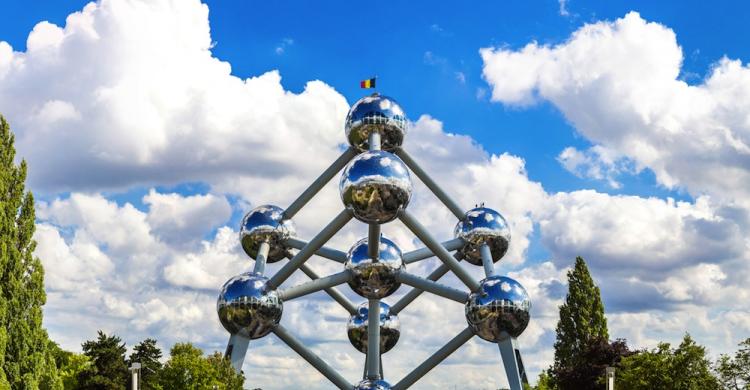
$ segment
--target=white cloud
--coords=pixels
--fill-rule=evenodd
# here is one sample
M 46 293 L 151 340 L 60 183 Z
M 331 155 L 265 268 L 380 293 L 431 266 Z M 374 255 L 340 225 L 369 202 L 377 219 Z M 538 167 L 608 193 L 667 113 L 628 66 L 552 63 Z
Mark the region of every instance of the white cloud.
M 212 57 L 207 7 L 196 0 L 183 2 L 156 2 L 103 0 L 69 16 L 63 28 L 45 22 L 39 23 L 29 35 L 27 52 L 13 52 L 7 42 L 0 45 L 0 106 L 16 132 L 18 153 L 30 162 L 30 182 L 34 188 L 46 190 L 125 188 L 131 184 L 176 183 L 198 178 L 215 183 L 236 175 L 261 174 L 277 177 L 308 175 L 319 170 L 336 155 L 342 129 L 340 118 L 346 114 L 347 106 L 344 98 L 322 82 L 312 80 L 299 95 L 283 90 L 278 72 L 273 71 L 245 80 L 231 75 L 231 65 Z M 282 42 L 288 46 L 292 41 L 287 39 Z
M 750 90 L 750 69 L 737 60 L 720 59 L 701 83 L 692 86 L 679 78 L 683 55 L 672 30 L 660 24 L 645 21 L 635 11 L 613 22 L 599 22 L 585 25 L 571 35 L 566 42 L 553 46 L 530 43 L 521 49 L 487 48 L 480 50 L 484 63 L 483 75 L 492 87 L 492 100 L 512 105 L 527 105 L 539 100 L 548 100 L 554 104 L 576 128 L 578 132 L 593 143 L 634 161 L 637 169 L 648 168 L 654 172 L 659 183 L 669 188 L 683 187 L 696 196 L 708 193 L 718 198 L 747 204 L 750 194 L 750 187 L 743 184 L 750 181 L 750 121 L 747 116 Z

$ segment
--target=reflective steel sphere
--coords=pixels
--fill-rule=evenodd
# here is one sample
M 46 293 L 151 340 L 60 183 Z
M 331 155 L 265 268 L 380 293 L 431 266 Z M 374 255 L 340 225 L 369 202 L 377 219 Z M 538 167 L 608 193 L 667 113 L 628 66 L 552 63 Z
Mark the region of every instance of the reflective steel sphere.
M 387 382 L 383 380 L 372 380 L 366 379 L 358 383 L 354 388 L 354 390 L 391 390 L 391 385 Z
M 407 131 L 407 121 L 403 111 L 396 101 L 389 97 L 375 93 L 361 99 L 354 104 L 347 115 L 345 127 L 346 135 L 350 145 L 361 151 L 369 150 L 369 134 L 374 131 L 381 133 L 381 149 L 390 151 L 400 146 Z
M 479 290 L 471 294 L 465 306 L 465 312 L 467 320 L 474 333 L 487 341 L 498 342 L 511 336 L 518 337 L 525 329 L 529 322 L 531 304 L 527 292 L 521 284 L 511 278 L 502 276 L 491 276 L 482 281 Z
M 368 255 L 368 239 L 366 238 L 360 240 L 349 250 L 345 264 L 346 269 L 350 270 L 353 276 L 348 285 L 359 295 L 369 299 L 378 299 L 389 296 L 399 288 L 400 284 L 397 280 L 397 273 L 404 268 L 402 253 L 398 247 L 390 240 L 381 236 L 379 250 L 379 257 L 375 260 Z
M 268 241 L 270 248 L 267 258 L 268 263 L 276 262 L 284 258 L 288 249 L 284 244 L 286 239 L 295 234 L 295 227 L 292 221 L 288 219 L 284 221 L 283 216 L 284 210 L 276 206 L 270 205 L 264 205 L 258 207 L 247 213 L 243 219 L 240 231 L 240 242 L 245 252 L 253 259 L 256 259 L 261 242 Z
M 356 314 L 350 317 L 347 326 L 347 334 L 350 341 L 355 348 L 363 353 L 367 353 L 368 333 L 368 314 L 369 310 L 367 301 L 359 305 L 358 309 Z M 400 324 L 397 314 L 390 314 L 390 306 L 380 301 L 380 350 L 381 354 L 388 352 L 395 346 L 400 336 Z
M 223 286 L 217 302 L 217 310 L 221 323 L 227 331 L 233 334 L 239 334 L 250 339 L 261 338 L 270 332 L 280 321 L 283 309 L 283 304 L 276 291 L 267 287 L 268 278 L 252 273 L 244 273 L 230 279 Z
M 410 175 L 405 165 L 396 155 L 382 151 L 368 151 L 357 156 L 346 167 L 342 175 L 339 187 L 342 200 L 345 206 L 352 211 L 357 219 L 366 223 L 384 223 L 394 220 L 400 211 L 408 205 L 412 192 L 412 184 Z
M 499 213 L 491 209 L 484 207 L 478 207 L 468 211 L 464 220 L 458 222 L 455 228 L 455 237 L 463 239 L 466 243 L 464 247 L 458 251 L 465 260 L 475 265 L 482 265 L 482 260 L 480 248 L 483 244 L 488 244 L 493 258 L 493 262 L 500 260 L 507 252 L 511 237 L 511 233 L 507 223 L 503 216 Z

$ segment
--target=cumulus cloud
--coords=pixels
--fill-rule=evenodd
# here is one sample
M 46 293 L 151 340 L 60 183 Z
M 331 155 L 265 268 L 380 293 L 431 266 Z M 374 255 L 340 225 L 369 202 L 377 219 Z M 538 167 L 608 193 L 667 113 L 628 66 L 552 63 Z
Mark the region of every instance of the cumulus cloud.
M 39 23 L 28 36 L 26 52 L 14 51 L 5 41 L 0 44 L 0 104 L 16 131 L 18 153 L 30 162 L 30 181 L 34 188 L 48 190 L 123 188 L 133 184 L 176 183 L 198 178 L 214 183 L 232 175 L 249 174 L 279 177 L 309 174 L 323 168 L 327 160 L 335 158 L 347 105 L 344 98 L 322 82 L 312 80 L 299 95 L 285 91 L 275 70 L 247 80 L 232 76 L 230 65 L 212 56 L 207 7 L 196 0 L 183 3 L 103 0 L 68 16 L 64 28 L 45 22 Z M 288 155 L 295 155 L 306 164 L 295 163 Z
M 499 48 L 485 48 L 480 51 L 484 62 L 483 75 L 492 88 L 492 100 L 511 105 L 528 105 L 545 99 L 556 106 L 583 136 L 595 144 L 633 161 L 637 170 L 648 168 L 654 172 L 659 183 L 668 188 L 682 187 L 694 195 L 710 194 L 714 197 L 748 204 L 750 189 L 745 183 L 750 182 L 750 121 L 748 117 L 750 86 L 750 69 L 740 61 L 723 58 L 716 62 L 704 80 L 694 86 L 680 79 L 683 54 L 673 31 L 664 25 L 642 19 L 638 13 L 632 12 L 612 22 L 604 21 L 585 25 L 572 34 L 568 40 L 558 45 L 540 45 L 533 42 L 518 50 Z M 606 166 L 611 164 L 600 154 L 593 156 Z

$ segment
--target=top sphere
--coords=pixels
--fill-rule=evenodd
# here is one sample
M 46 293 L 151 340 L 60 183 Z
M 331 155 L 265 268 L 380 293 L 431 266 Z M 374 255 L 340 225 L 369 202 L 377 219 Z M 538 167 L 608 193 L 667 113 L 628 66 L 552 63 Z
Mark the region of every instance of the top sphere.
M 383 151 L 368 151 L 360 154 L 349 162 L 342 174 L 339 186 L 341 198 L 345 206 L 352 211 L 355 217 L 362 222 L 382 224 L 394 220 L 400 211 L 408 205 L 412 194 L 412 183 L 410 175 L 406 166 L 399 157 L 391 153 Z
M 455 237 L 463 239 L 465 243 L 464 247 L 459 250 L 459 252 L 467 262 L 476 265 L 482 265 L 482 260 L 480 248 L 483 244 L 489 245 L 492 256 L 493 262 L 499 261 L 506 253 L 510 244 L 511 234 L 508 224 L 502 215 L 496 211 L 485 207 L 478 207 L 468 211 L 465 216 L 464 220 L 458 222 L 455 228 Z
M 465 305 L 465 312 L 468 323 L 476 335 L 488 341 L 498 342 L 510 337 L 518 337 L 526 328 L 530 320 L 531 303 L 527 292 L 520 283 L 508 277 L 495 275 L 482 280 L 480 284 L 480 289 L 470 295 Z
M 397 102 L 392 98 L 375 93 L 359 100 L 352 106 L 346 118 L 345 131 L 350 145 L 360 151 L 365 151 L 369 149 L 369 134 L 374 131 L 381 134 L 381 149 L 390 151 L 400 146 L 407 131 L 407 122 L 404 112 Z
M 285 244 L 285 240 L 296 233 L 294 223 L 289 219 L 284 219 L 284 210 L 274 205 L 262 205 L 254 209 L 246 214 L 242 221 L 240 232 L 240 240 L 243 250 L 253 259 L 257 258 L 259 247 L 262 242 L 268 242 L 270 246 L 267 262 L 270 263 L 276 262 L 284 258 L 289 248 Z

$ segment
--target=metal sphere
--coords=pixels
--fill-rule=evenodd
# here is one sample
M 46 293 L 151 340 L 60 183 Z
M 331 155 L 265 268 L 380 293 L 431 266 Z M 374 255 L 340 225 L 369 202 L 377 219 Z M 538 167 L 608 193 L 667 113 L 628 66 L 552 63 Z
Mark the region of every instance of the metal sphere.
M 367 353 L 368 333 L 368 319 L 369 307 L 367 302 L 358 305 L 357 313 L 351 316 L 347 325 L 347 335 L 353 347 L 363 353 Z M 397 314 L 390 314 L 390 306 L 380 301 L 380 317 L 379 321 L 380 331 L 380 350 L 381 354 L 388 352 L 395 346 L 400 336 L 400 324 Z
M 465 306 L 465 312 L 468 323 L 476 335 L 488 341 L 498 342 L 510 337 L 518 337 L 526 328 L 529 322 L 531 305 L 528 294 L 522 285 L 513 279 L 503 276 L 491 276 L 481 282 L 480 289 L 470 295 Z
M 383 151 L 369 151 L 356 156 L 347 166 L 342 175 L 339 187 L 342 200 L 345 206 L 353 212 L 355 217 L 362 222 L 382 224 L 394 220 L 402 209 L 406 208 L 412 195 L 412 183 L 410 175 L 404 163 L 396 155 Z
M 285 240 L 296 234 L 294 223 L 289 219 L 284 219 L 284 210 L 276 206 L 270 205 L 262 205 L 247 213 L 243 219 L 240 230 L 240 241 L 243 249 L 253 260 L 257 257 L 260 244 L 265 241 L 269 242 L 270 248 L 267 258 L 268 263 L 276 262 L 284 258 L 289 248 L 284 245 Z
M 506 253 L 510 244 L 511 234 L 508 224 L 502 215 L 496 211 L 485 207 L 478 207 L 468 211 L 465 216 L 464 220 L 458 222 L 455 228 L 455 237 L 463 239 L 466 244 L 459 251 L 465 260 L 474 265 L 482 265 L 482 260 L 480 248 L 483 244 L 489 245 L 492 256 L 493 262 L 499 261 Z
M 279 323 L 283 310 L 283 304 L 276 291 L 267 286 L 268 278 L 252 273 L 244 273 L 230 279 L 223 286 L 217 302 L 217 310 L 220 321 L 226 330 L 233 334 L 238 334 L 250 339 L 257 339 L 266 335 Z
M 369 299 L 379 299 L 389 296 L 399 288 L 400 284 L 397 280 L 397 275 L 404 267 L 401 251 L 390 239 L 380 236 L 379 255 L 377 259 L 371 258 L 368 252 L 368 238 L 361 239 L 349 250 L 345 264 L 345 268 L 351 272 L 353 276 L 349 284 L 353 291 L 362 296 Z
M 389 390 L 392 388 L 390 384 L 383 380 L 375 380 L 365 379 L 357 384 L 354 388 L 354 390 Z
M 381 134 L 381 149 L 390 151 L 400 146 L 407 131 L 407 122 L 404 112 L 396 101 L 391 98 L 376 93 L 358 100 L 351 108 L 346 119 L 345 130 L 347 138 L 351 146 L 361 151 L 369 150 L 369 134 L 374 131 Z

